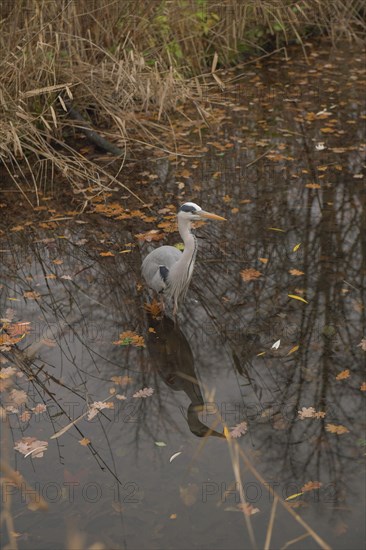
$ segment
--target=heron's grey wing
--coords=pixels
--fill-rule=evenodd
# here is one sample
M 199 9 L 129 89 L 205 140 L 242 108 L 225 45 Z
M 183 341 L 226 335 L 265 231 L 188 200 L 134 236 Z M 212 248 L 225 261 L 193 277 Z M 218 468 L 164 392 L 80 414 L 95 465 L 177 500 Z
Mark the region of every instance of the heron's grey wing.
M 177 248 L 170 246 L 163 246 L 156 249 L 147 255 L 142 264 L 142 274 L 148 286 L 157 292 L 160 292 L 164 290 L 166 286 L 166 282 L 171 266 L 175 264 L 181 257 L 182 253 Z

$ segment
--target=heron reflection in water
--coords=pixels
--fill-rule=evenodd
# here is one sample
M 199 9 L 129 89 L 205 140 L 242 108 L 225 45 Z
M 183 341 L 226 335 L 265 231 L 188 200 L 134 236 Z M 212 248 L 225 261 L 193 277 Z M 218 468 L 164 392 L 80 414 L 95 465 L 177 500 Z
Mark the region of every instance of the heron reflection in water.
M 190 403 L 187 409 L 187 421 L 190 431 L 198 437 L 212 436 L 224 438 L 224 435 L 205 425 L 199 418 L 199 413 L 205 410 L 205 405 L 204 400 L 196 374 L 194 366 L 194 359 L 192 351 L 188 341 L 183 333 L 171 318 L 165 316 L 160 320 L 149 316 L 149 326 L 153 328 L 155 332 L 149 332 L 147 342 L 147 347 L 155 369 L 166 384 L 174 391 L 182 391 L 188 396 Z

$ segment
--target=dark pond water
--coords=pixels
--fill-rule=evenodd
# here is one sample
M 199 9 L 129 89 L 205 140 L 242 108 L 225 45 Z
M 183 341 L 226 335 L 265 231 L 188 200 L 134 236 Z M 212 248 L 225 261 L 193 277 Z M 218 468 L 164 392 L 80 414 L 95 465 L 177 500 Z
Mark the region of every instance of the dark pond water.
M 237 68 L 225 90 L 215 96 L 210 128 L 186 123 L 185 140 L 190 157 L 157 157 L 148 162 L 132 187 L 151 206 L 147 210 L 116 193 L 105 201 L 140 210 L 146 215 L 107 211 L 103 202 L 95 202 L 76 217 L 59 193 L 33 214 L 8 218 L 1 240 L 2 268 L 2 317 L 13 322 L 30 322 L 30 334 L 10 346 L 2 341 L 3 368 L 16 367 L 11 378 L 4 377 L 3 407 L 8 406 L 8 424 L 3 422 L 5 460 L 48 502 L 48 512 L 28 510 L 25 484 L 20 492 L 6 481 L 2 506 L 11 508 L 19 548 L 205 549 L 265 548 L 269 522 L 273 521 L 267 548 L 364 548 L 365 459 L 365 352 L 360 344 L 366 335 L 365 292 L 366 199 L 364 169 L 365 150 L 363 88 L 366 75 L 362 51 L 344 50 L 310 49 L 308 65 L 298 50 L 289 51 L 287 63 L 282 54 Z M 178 232 L 167 233 L 165 241 L 146 243 L 135 236 L 171 219 L 177 204 L 188 199 L 227 218 L 227 223 L 210 222 L 197 230 L 200 246 L 194 277 L 177 325 L 167 318 L 160 322 L 147 317 L 140 275 L 141 260 L 155 245 L 180 243 Z M 56 440 L 49 437 L 88 410 L 87 403 L 105 400 L 114 403 L 89 421 L 86 415 Z M 44 457 L 25 456 L 13 448 L 25 436 L 48 442 Z M 145 338 L 144 347 L 112 344 L 127 330 Z M 249 430 L 240 438 L 228 441 L 222 435 L 224 423 L 229 429 L 245 421 Z M 15 389 L 27 391 L 28 401 L 13 412 Z M 304 493 L 275 508 L 268 487 L 275 489 L 281 502 L 293 494 Z M 243 498 L 259 512 L 244 517 L 239 505 Z M 47 410 L 27 417 L 24 412 L 44 403 Z M 147 398 L 131 397 L 145 387 L 155 391 Z M 308 482 L 320 482 L 320 488 L 302 491 Z M 5 212 L 12 203 L 5 192 L 2 200 Z M 79 444 L 84 437 L 91 441 L 89 446 Z M 136 175 L 136 166 L 130 162 L 130 172 Z M 299 523 L 297 513 L 309 528 Z

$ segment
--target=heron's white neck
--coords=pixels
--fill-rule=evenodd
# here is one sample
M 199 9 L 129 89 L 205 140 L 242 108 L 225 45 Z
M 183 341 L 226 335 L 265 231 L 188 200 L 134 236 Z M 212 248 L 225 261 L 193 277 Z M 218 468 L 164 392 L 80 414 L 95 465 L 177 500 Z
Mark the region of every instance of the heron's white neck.
M 168 292 L 170 295 L 174 297 L 174 310 L 177 311 L 178 303 L 183 300 L 193 273 L 193 269 L 198 246 L 196 238 L 191 232 L 191 221 L 182 219 L 184 220 L 178 218 L 178 229 L 185 246 L 184 250 L 179 260 L 170 268 Z

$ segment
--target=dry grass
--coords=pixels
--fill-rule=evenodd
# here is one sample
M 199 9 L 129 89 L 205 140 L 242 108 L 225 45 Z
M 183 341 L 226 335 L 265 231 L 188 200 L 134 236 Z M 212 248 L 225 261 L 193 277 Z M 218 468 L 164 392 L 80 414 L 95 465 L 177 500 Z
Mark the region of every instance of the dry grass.
M 197 118 L 203 116 L 200 106 L 200 89 L 194 76 L 209 72 L 213 59 L 221 66 L 231 64 L 245 53 L 264 52 L 294 39 L 298 41 L 314 28 L 331 36 L 333 40 L 340 36 L 357 38 L 363 29 L 361 25 L 361 0 L 335 1 L 306 0 L 295 3 L 284 0 L 248 0 L 219 2 L 215 0 L 177 0 L 173 2 L 161 0 L 86 0 L 55 2 L 51 0 L 11 0 L 0 5 L 0 68 L 2 76 L 0 87 L 0 158 L 14 182 L 30 203 L 38 202 L 38 194 L 53 181 L 56 172 L 80 190 L 92 186 L 100 190 L 117 181 L 127 153 L 133 144 L 149 144 L 166 150 L 173 131 L 168 117 L 187 101 L 197 105 Z M 79 122 L 72 121 L 67 113 L 69 103 L 89 118 L 95 128 L 103 129 L 103 135 L 123 151 L 118 170 L 112 175 L 78 153 L 70 144 Z

